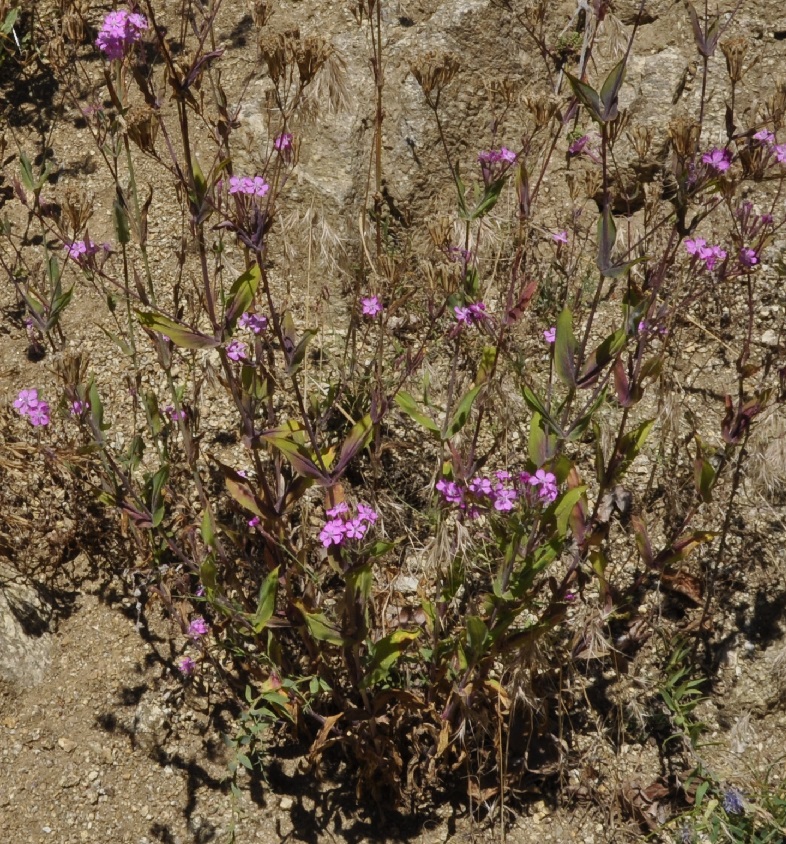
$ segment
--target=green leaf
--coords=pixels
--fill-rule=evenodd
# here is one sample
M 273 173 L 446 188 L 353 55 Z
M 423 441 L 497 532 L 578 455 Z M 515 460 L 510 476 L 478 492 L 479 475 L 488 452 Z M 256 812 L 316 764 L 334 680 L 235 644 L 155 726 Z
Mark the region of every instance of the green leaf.
M 536 468 L 540 468 L 553 457 L 556 452 L 557 441 L 555 436 L 545 430 L 542 417 L 536 410 L 531 417 L 528 445 L 529 458 Z
M 130 231 L 128 215 L 124 204 L 119 196 L 114 199 L 112 213 L 117 242 L 123 245 L 130 243 Z
M 243 390 L 246 394 L 259 401 L 266 399 L 269 395 L 270 383 L 267 377 L 262 377 L 253 365 L 242 365 L 241 372 L 241 382 Z
M 355 424 L 346 438 L 340 452 L 338 462 L 333 473 L 334 478 L 340 475 L 355 455 L 369 444 L 373 431 L 373 425 L 370 413 L 365 415 L 362 419 Z
M 619 329 L 605 339 L 588 357 L 577 380 L 577 385 L 582 388 L 590 387 L 595 383 L 605 367 L 611 363 L 626 345 L 627 337 L 624 329 Z
M 200 533 L 203 541 L 209 548 L 214 549 L 216 544 L 216 531 L 215 520 L 209 506 L 204 510 L 201 522 Z
M 257 608 L 251 619 L 251 623 L 255 633 L 260 634 L 274 614 L 278 583 L 279 567 L 277 567 L 267 575 L 260 588 Z
M 482 384 L 472 388 L 462 397 L 443 438 L 443 440 L 448 440 L 462 429 L 468 420 L 473 404 L 482 388 Z
M 140 322 L 148 330 L 160 333 L 167 337 L 176 345 L 183 348 L 191 349 L 214 348 L 220 345 L 218 340 L 190 329 L 166 317 L 157 314 L 137 311 L 137 315 Z
M 309 632 L 314 639 L 338 646 L 343 646 L 348 643 L 341 635 L 339 630 L 330 621 L 323 613 L 311 613 L 306 610 L 302 601 L 298 600 L 291 601 L 295 607 L 301 614 L 306 623 Z
M 104 327 L 99 325 L 99 328 L 106 337 L 116 344 L 124 355 L 130 357 L 134 354 L 130 346 L 125 340 L 115 333 L 108 330 Z
M 651 419 L 643 422 L 623 437 L 620 443 L 618 455 L 619 461 L 616 466 L 616 470 L 614 473 L 614 480 L 619 480 L 623 476 L 640 452 L 650 433 L 654 425 L 655 420 Z M 611 477 L 607 480 L 611 482 Z
M 225 320 L 228 327 L 233 328 L 236 321 L 248 308 L 256 295 L 261 277 L 259 265 L 255 263 L 252 267 L 239 276 L 230 289 L 227 303 Z
M 612 266 L 611 256 L 616 240 L 617 228 L 609 205 L 605 206 L 598 221 L 597 235 L 598 247 L 597 267 L 604 276 Z
M 283 453 L 295 471 L 304 476 L 316 480 L 321 486 L 328 486 L 332 485 L 332 479 L 321 471 L 316 464 L 308 447 L 292 438 L 294 433 L 290 425 L 284 424 L 261 434 L 260 438 L 269 443 Z
M 494 370 L 497 357 L 497 348 L 494 346 L 484 346 L 478 367 L 475 380 L 475 385 L 481 385 L 487 382 Z
M 602 113 L 602 104 L 598 93 L 590 86 L 569 73 L 565 74 L 577 99 L 586 107 L 591 117 L 599 123 L 605 122 Z
M 624 56 L 611 71 L 606 78 L 600 92 L 600 99 L 603 105 L 603 115 L 604 121 L 610 122 L 616 119 L 618 112 L 618 100 L 619 92 L 624 80 L 627 56 Z
M 311 340 L 318 332 L 313 329 L 306 329 L 300 340 L 290 355 L 287 355 L 287 363 L 286 372 L 290 376 L 296 373 L 304 361 L 308 344 Z
M 73 292 L 73 287 L 66 292 L 56 296 L 53 301 L 49 314 L 45 330 L 49 331 L 56 325 L 63 310 L 67 307 L 71 300 Z
M 153 476 L 152 481 L 152 488 L 150 502 L 150 508 L 152 515 L 152 527 L 157 528 L 163 519 L 165 510 L 165 506 L 161 495 L 163 488 L 167 481 L 169 476 L 169 469 L 167 465 L 163 465 Z
M 430 432 L 439 436 L 441 433 L 439 426 L 429 417 L 421 412 L 415 399 L 408 393 L 404 391 L 399 391 L 394 398 L 396 403 L 400 409 L 416 422 Z
M 20 151 L 21 176 L 23 184 L 29 190 L 34 192 L 36 189 L 35 181 L 33 175 L 31 162 L 24 151 Z
M 555 369 L 559 378 L 569 387 L 575 386 L 576 380 L 576 356 L 577 344 L 572 327 L 572 312 L 568 309 L 564 309 L 558 317 L 556 325 L 556 337 L 554 347 L 554 357 Z
M 586 486 L 581 485 L 569 489 L 564 493 L 557 503 L 554 509 L 554 513 L 557 525 L 557 530 L 559 538 L 564 540 L 567 534 L 570 517 L 574 507 L 581 499 L 586 491 Z
M 483 195 L 478 203 L 468 214 L 460 213 L 459 216 L 466 221 L 473 221 L 481 218 L 490 212 L 496 204 L 499 198 L 502 189 L 508 177 L 504 175 L 489 184 L 485 189 Z
M 522 387 L 522 395 L 525 401 L 534 412 L 538 413 L 558 437 L 563 437 L 563 433 L 559 425 L 553 418 L 546 408 L 544 404 L 531 388 L 525 385 Z
M 483 656 L 490 639 L 489 629 L 486 624 L 480 617 L 472 615 L 467 615 L 465 619 L 466 629 L 466 637 L 467 649 L 472 658 L 476 660 Z
M 395 664 L 409 645 L 419 637 L 421 631 L 408 631 L 399 629 L 380 639 L 370 649 L 371 658 L 366 674 L 361 683 L 361 688 L 368 688 L 387 679 L 390 670 Z
M 88 399 L 93 423 L 97 431 L 106 431 L 110 426 L 104 422 L 104 417 L 103 406 L 94 381 L 91 381 L 88 390 Z
M 205 560 L 200 567 L 200 581 L 208 591 L 212 591 L 216 589 L 217 575 L 217 569 L 215 562 L 214 555 L 210 554 Z

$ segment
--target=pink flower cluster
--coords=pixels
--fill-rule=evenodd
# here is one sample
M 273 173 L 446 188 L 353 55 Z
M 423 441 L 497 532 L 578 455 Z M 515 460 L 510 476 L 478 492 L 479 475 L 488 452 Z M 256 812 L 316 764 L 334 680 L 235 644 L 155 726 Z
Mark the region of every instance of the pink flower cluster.
M 148 28 L 148 22 L 144 15 L 123 10 L 110 12 L 104 20 L 96 41 L 96 46 L 105 53 L 110 60 L 122 59 L 130 47 L 142 38 L 142 32 Z
M 455 306 L 453 310 L 456 319 L 458 323 L 469 326 L 481 322 L 487 318 L 486 307 L 483 302 L 478 302 L 465 306 Z
M 693 239 L 687 239 L 685 242 L 685 247 L 688 254 L 696 258 L 705 262 L 705 266 L 709 271 L 713 270 L 718 262 L 726 259 L 727 255 L 726 251 L 719 246 L 715 245 L 709 246 L 703 238 L 698 237 Z
M 47 402 L 38 397 L 38 391 L 35 389 L 26 389 L 19 392 L 17 400 L 14 401 L 14 406 L 21 416 L 28 418 L 31 425 L 35 427 L 46 426 L 50 423 L 50 408 Z
M 231 176 L 229 180 L 229 194 L 244 194 L 259 197 L 264 197 L 269 191 L 269 185 L 261 176 L 249 177 L 245 177 Z
M 521 472 L 515 478 L 509 471 L 501 470 L 496 472 L 493 479 L 486 477 L 475 477 L 467 484 L 459 483 L 443 478 L 436 483 L 436 488 L 447 504 L 456 505 L 471 518 L 476 518 L 480 513 L 480 507 L 492 508 L 498 512 L 507 512 L 513 509 L 517 500 L 522 497 L 529 506 L 539 503 L 548 504 L 555 500 L 558 494 L 558 488 L 555 475 L 542 469 L 538 469 L 535 474 Z
M 239 328 L 250 330 L 253 334 L 258 335 L 265 331 L 268 325 L 268 320 L 266 316 L 254 314 L 248 312 L 244 312 L 239 319 L 237 324 Z
M 320 540 L 325 548 L 334 545 L 341 545 L 347 540 L 359 540 L 363 538 L 369 529 L 378 519 L 378 513 L 368 505 L 361 503 L 357 504 L 357 514 L 352 518 L 349 506 L 344 501 L 326 511 L 329 519 L 320 533 Z

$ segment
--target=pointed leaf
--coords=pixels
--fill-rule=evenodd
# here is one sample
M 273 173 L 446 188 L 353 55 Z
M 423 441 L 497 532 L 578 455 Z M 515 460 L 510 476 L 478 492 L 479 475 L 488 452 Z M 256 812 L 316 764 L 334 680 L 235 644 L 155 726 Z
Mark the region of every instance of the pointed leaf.
M 231 329 L 240 315 L 245 312 L 253 301 L 257 291 L 261 277 L 259 265 L 255 263 L 252 267 L 239 276 L 230 289 L 226 309 L 226 323 Z
M 604 122 L 602 114 L 602 106 L 600 98 L 595 90 L 590 86 L 569 73 L 565 74 L 577 99 L 586 107 L 591 117 L 599 123 Z
M 617 118 L 618 108 L 618 98 L 620 90 L 624 80 L 627 56 L 625 56 L 615 66 L 608 75 L 604 83 L 600 92 L 600 99 L 603 105 L 603 116 L 605 121 L 612 121 Z
M 410 631 L 399 629 L 379 640 L 371 648 L 371 661 L 366 674 L 361 683 L 361 688 L 368 688 L 387 679 L 390 670 L 398 660 L 409 645 L 419 637 L 421 631 Z
M 449 439 L 461 430 L 469 417 L 474 402 L 483 387 L 482 384 L 470 389 L 461 399 L 448 428 L 443 438 L 445 440 Z
M 338 646 L 343 646 L 347 643 L 333 623 L 322 613 L 312 613 L 307 611 L 302 601 L 293 599 L 292 604 L 301 614 L 306 623 L 309 632 L 314 639 Z
M 400 409 L 428 431 L 439 436 L 441 433 L 439 426 L 429 417 L 420 411 L 417 403 L 413 397 L 408 393 L 402 390 L 397 393 L 394 399 Z
M 528 386 L 524 385 L 522 389 L 522 395 L 525 401 L 533 411 L 538 413 L 554 432 L 559 437 L 565 436 L 564 435 L 559 425 L 553 418 L 540 399 Z
M 260 587 L 257 609 L 250 620 L 255 633 L 260 634 L 274 614 L 278 583 L 279 567 L 275 567 L 267 576 Z
M 191 349 L 214 348 L 220 345 L 219 341 L 206 335 L 193 331 L 182 325 L 166 317 L 156 314 L 137 311 L 139 321 L 146 329 L 162 334 L 167 337 L 176 345 L 183 348 Z
M 572 312 L 568 309 L 564 309 L 558 317 L 556 325 L 556 337 L 554 347 L 554 359 L 555 369 L 560 379 L 569 387 L 575 386 L 576 380 L 576 364 L 575 360 L 577 345 L 572 326 Z
M 581 388 L 586 388 L 595 383 L 603 370 L 622 350 L 626 346 L 627 338 L 624 329 L 619 329 L 605 339 L 588 357 L 577 380 L 577 385 Z
M 334 471 L 334 477 L 341 474 L 349 463 L 357 453 L 366 447 L 370 441 L 373 431 L 373 424 L 370 413 L 364 416 L 360 421 L 355 424 L 344 442 L 341 451 L 339 455 L 339 459 Z

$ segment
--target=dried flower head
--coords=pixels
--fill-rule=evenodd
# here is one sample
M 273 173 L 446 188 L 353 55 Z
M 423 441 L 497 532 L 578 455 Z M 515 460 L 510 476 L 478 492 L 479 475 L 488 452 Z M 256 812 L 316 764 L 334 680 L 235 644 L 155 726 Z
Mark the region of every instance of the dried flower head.
M 460 66 L 457 58 L 451 54 L 444 53 L 440 54 L 429 51 L 411 63 L 410 70 L 420 86 L 428 102 L 433 105 L 437 102 L 442 91 L 450 82 L 458 71 Z M 437 95 L 432 98 L 432 94 Z
M 748 41 L 744 37 L 738 36 L 723 41 L 720 45 L 726 60 L 727 71 L 731 81 L 734 85 L 742 79 L 743 73 L 743 64 L 748 48 Z
M 132 106 L 126 116 L 126 127 L 129 138 L 143 151 L 150 153 L 154 152 L 154 147 L 158 129 L 158 118 L 155 111 L 147 105 Z
M 693 155 L 696 150 L 700 135 L 700 125 L 694 120 L 685 116 L 678 115 L 671 122 L 669 126 L 669 135 L 674 149 L 678 156 L 683 159 Z

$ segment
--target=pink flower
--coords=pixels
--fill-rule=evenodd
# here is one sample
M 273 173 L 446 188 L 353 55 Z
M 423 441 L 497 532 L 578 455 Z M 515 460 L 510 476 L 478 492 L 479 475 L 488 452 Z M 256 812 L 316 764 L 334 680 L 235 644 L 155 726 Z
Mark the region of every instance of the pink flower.
M 358 518 L 370 524 L 374 524 L 378 519 L 378 513 L 371 507 L 362 503 L 359 503 L 357 508 L 358 514 Z
M 77 416 L 81 415 L 87 408 L 88 406 L 87 402 L 84 402 L 80 400 L 76 400 L 71 402 L 69 406 L 69 411 L 72 415 Z
M 463 492 L 457 484 L 452 481 L 448 481 L 444 479 L 440 479 L 436 484 L 436 488 L 443 496 L 448 503 L 461 504 L 464 496 Z
M 718 246 L 716 244 L 715 246 L 707 247 L 700 250 L 700 257 L 704 260 L 708 270 L 712 271 L 718 261 L 723 261 L 727 256 L 727 252 Z
M 273 142 L 273 146 L 281 153 L 288 153 L 292 152 L 292 136 L 289 132 L 285 132 L 278 136 Z
M 367 531 L 368 529 L 368 524 L 360 518 L 356 518 L 346 522 L 344 526 L 345 528 L 345 535 L 347 539 L 362 539 Z
M 696 256 L 699 255 L 701 249 L 706 245 L 706 241 L 702 238 L 696 238 L 694 239 L 687 239 L 685 242 L 685 247 L 688 254 Z
M 244 312 L 238 320 L 238 327 L 250 330 L 256 335 L 262 333 L 268 327 L 268 319 L 264 315 L 260 315 Z
M 50 409 L 48 404 L 44 401 L 39 401 L 37 405 L 31 409 L 27 415 L 30 423 L 33 427 L 46 426 L 50 424 Z
M 173 422 L 181 421 L 185 420 L 186 416 L 186 412 L 183 410 L 177 410 L 173 405 L 168 405 L 164 408 L 164 412 Z
M 457 322 L 464 325 L 470 325 L 478 323 L 487 318 L 486 307 L 484 302 L 476 302 L 466 306 L 454 306 L 453 310 Z
M 556 328 L 557 327 L 553 326 L 543 331 L 543 336 L 545 341 L 549 344 L 554 344 L 556 339 Z
M 243 361 L 248 359 L 248 347 L 244 342 L 234 339 L 229 342 L 226 348 L 227 357 L 236 362 Z
M 716 148 L 702 155 L 701 161 L 711 168 L 720 173 L 729 169 L 731 165 L 731 153 L 726 149 Z
M 568 235 L 567 230 L 562 230 L 552 234 L 551 237 L 554 242 L 564 244 L 568 244 Z
M 745 267 L 750 268 L 759 263 L 759 259 L 755 250 L 750 248 L 744 248 L 740 250 L 739 259 L 740 264 Z
M 472 494 L 479 497 L 484 496 L 492 496 L 492 488 L 491 481 L 487 478 L 473 478 L 469 484 L 469 489 Z
M 515 489 L 506 487 L 499 485 L 494 492 L 495 498 L 494 507 L 497 511 L 504 512 L 512 510 L 517 497 L 517 493 Z
M 545 502 L 550 502 L 555 500 L 558 494 L 558 488 L 556 482 L 556 478 L 553 474 L 542 469 L 538 469 L 534 476 L 530 476 L 529 484 L 534 487 L 539 487 L 538 494 L 541 499 Z
M 179 660 L 177 667 L 181 674 L 188 676 L 194 672 L 196 664 L 192 658 L 186 656 Z
M 346 529 L 346 525 L 344 521 L 340 519 L 333 519 L 325 524 L 320 533 L 320 540 L 323 546 L 327 548 L 332 545 L 341 545 L 345 537 Z
M 249 519 L 247 523 L 249 528 L 254 529 L 259 525 L 261 521 L 259 516 L 255 516 Z
M 261 176 L 247 177 L 231 176 L 229 180 L 229 194 L 235 194 L 242 193 L 242 194 L 260 197 L 264 197 L 269 192 L 269 185 Z
M 102 27 L 96 40 L 96 46 L 105 53 L 110 60 L 121 59 L 132 45 L 141 39 L 143 31 L 148 28 L 148 21 L 143 15 L 125 10 L 117 10 L 109 13 L 103 21 Z
M 188 636 L 193 639 L 198 639 L 209 632 L 209 624 L 200 616 L 191 621 L 188 628 Z
M 37 389 L 24 389 L 19 392 L 17 400 L 14 401 L 14 406 L 22 416 L 27 416 L 31 409 L 35 408 L 39 402 Z
M 99 251 L 99 246 L 86 239 L 87 240 L 74 241 L 69 244 L 63 244 L 69 258 L 81 265 L 87 262 L 88 259 Z
M 361 299 L 362 311 L 363 315 L 373 318 L 383 311 L 383 307 L 377 296 L 372 296 L 370 297 L 365 297 Z
M 339 502 L 338 504 L 331 508 L 326 511 L 327 516 L 331 518 L 336 518 L 340 516 L 349 512 L 349 508 L 346 502 Z
M 783 163 L 786 162 L 786 144 L 781 144 L 773 146 L 773 150 L 776 158 L 779 163 Z
M 764 144 L 769 145 L 775 140 L 775 135 L 769 130 L 765 128 L 754 134 L 753 137 L 755 140 L 759 141 Z

